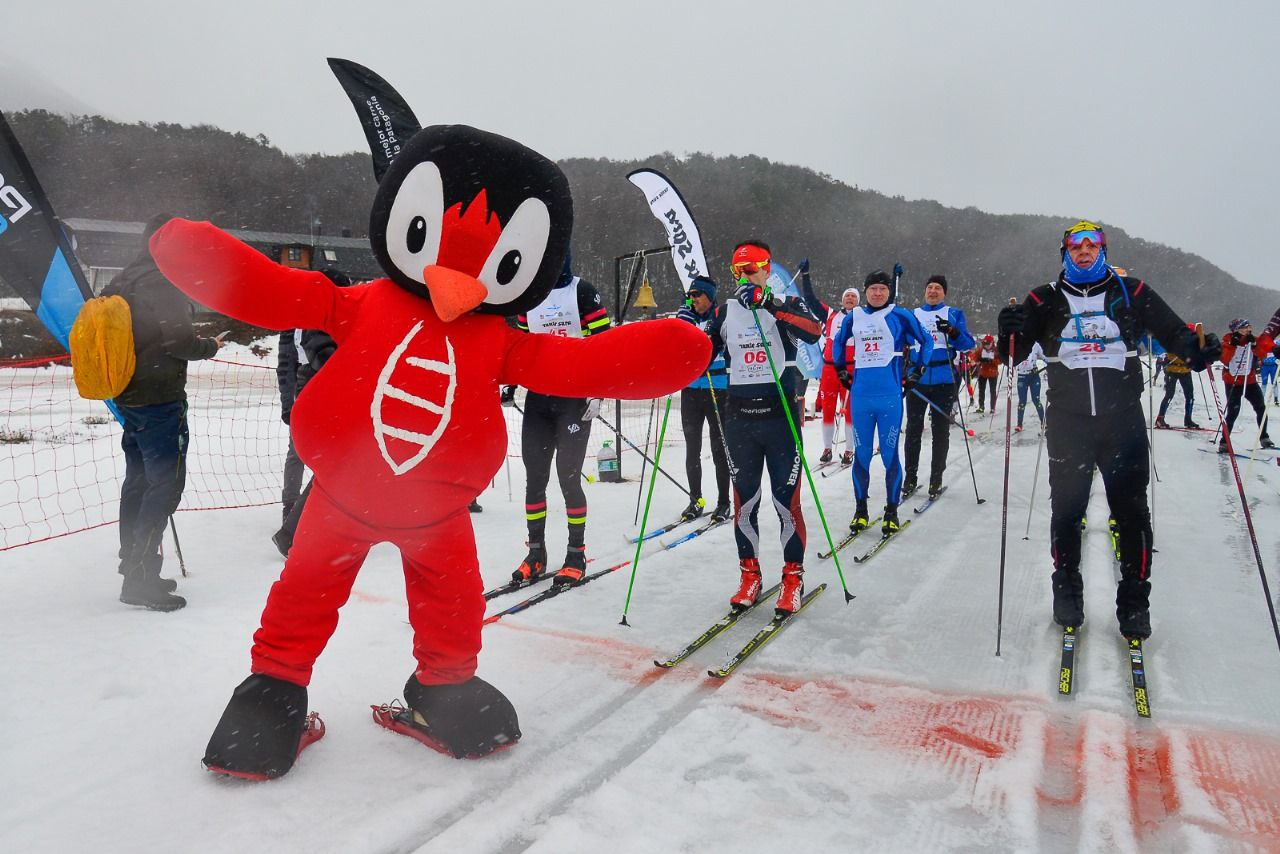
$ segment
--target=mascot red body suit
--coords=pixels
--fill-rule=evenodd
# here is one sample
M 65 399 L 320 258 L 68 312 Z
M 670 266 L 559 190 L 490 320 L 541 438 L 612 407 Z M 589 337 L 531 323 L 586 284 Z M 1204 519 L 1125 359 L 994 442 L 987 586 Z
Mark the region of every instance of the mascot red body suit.
M 370 242 L 388 278 L 340 289 L 319 272 L 284 268 L 209 224 L 174 220 L 152 236 L 151 251 L 164 274 L 198 302 L 243 321 L 273 329 L 315 328 L 329 332 L 340 346 L 295 405 L 291 423 L 298 453 L 315 473 L 315 485 L 281 576 L 271 589 L 252 648 L 252 675 L 237 688 L 211 740 L 203 762 L 213 771 L 250 779 L 274 778 L 288 771 L 300 750 L 323 733 L 307 710 L 306 686 L 371 545 L 389 541 L 401 549 L 416 666 L 405 687 L 406 716 L 378 721 L 456 756 L 481 756 L 515 742 L 520 735 L 514 708 L 497 689 L 475 676 L 485 605 L 468 505 L 486 486 L 504 459 L 506 438 L 498 386 L 513 383 L 551 396 L 644 399 L 674 392 L 699 376 L 710 359 L 707 336 L 682 321 L 656 321 L 621 327 L 608 335 L 581 340 L 516 332 L 501 317 L 533 308 L 549 292 L 561 269 L 571 234 L 572 210 L 567 181 L 554 163 L 511 140 L 461 125 L 419 128 L 401 99 L 377 75 L 349 62 L 329 61 L 365 122 L 380 183 L 371 218 Z

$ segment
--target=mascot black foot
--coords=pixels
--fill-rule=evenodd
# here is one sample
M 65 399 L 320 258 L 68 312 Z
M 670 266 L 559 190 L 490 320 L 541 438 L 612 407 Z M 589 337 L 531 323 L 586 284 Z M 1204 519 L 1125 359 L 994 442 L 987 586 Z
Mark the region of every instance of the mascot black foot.
M 208 744 L 203 762 L 210 772 L 246 780 L 263 781 L 280 777 L 289 771 L 302 750 L 324 736 L 324 725 L 317 714 L 307 712 L 307 688 L 268 676 L 252 675 L 236 688 Z
M 407 707 L 393 704 L 372 707 L 375 722 L 393 731 L 409 736 L 438 751 L 457 758 L 478 758 L 514 745 L 521 736 L 516 712 L 507 698 L 496 688 L 478 677 L 474 677 L 460 684 L 425 686 L 411 674 L 404 691 Z

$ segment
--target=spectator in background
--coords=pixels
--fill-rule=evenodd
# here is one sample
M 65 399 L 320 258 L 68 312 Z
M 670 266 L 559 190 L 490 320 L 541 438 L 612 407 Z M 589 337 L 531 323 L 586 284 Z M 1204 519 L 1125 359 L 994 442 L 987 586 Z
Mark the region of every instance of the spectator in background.
M 127 387 L 114 400 L 123 423 L 122 447 L 126 464 L 119 509 L 119 572 L 124 576 L 120 602 L 166 612 L 184 608 L 187 600 L 174 594 L 176 581 L 160 577 L 163 560 L 161 544 L 167 521 L 180 503 L 186 476 L 185 463 L 189 441 L 186 398 L 187 362 L 212 358 L 223 345 L 222 336 L 211 338 L 197 336 L 192 325 L 193 308 L 188 298 L 161 274 L 149 252 L 147 241 L 172 216 L 159 213 L 145 224 L 142 251 L 104 290 L 104 295 L 119 295 L 129 304 L 136 361 L 135 371 Z

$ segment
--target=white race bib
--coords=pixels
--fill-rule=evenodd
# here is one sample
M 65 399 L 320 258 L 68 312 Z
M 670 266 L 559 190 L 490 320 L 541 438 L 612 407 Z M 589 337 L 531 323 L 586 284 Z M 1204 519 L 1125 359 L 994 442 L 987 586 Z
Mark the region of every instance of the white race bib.
M 1239 346 L 1227 367 L 1228 372 L 1234 377 L 1246 377 L 1252 373 L 1253 367 L 1252 350 L 1248 342 Z
M 856 369 L 884 367 L 890 364 L 897 354 L 892 334 L 886 319 L 893 307 L 891 304 L 870 313 L 860 310 L 853 312 L 850 324 L 850 340 L 852 344 Z
M 535 308 L 525 314 L 530 333 L 550 334 L 562 337 L 582 337 L 581 319 L 578 308 L 578 277 L 573 277 L 569 284 L 561 288 L 556 288 Z
M 1124 370 L 1127 353 L 1118 325 L 1105 314 L 1105 292 L 1087 297 L 1077 296 L 1062 291 L 1072 314 L 1059 334 L 1060 340 L 1058 359 L 1069 369 L 1100 368 Z
M 729 354 L 729 375 L 732 386 L 773 382 L 773 376 L 769 363 L 770 352 L 775 360 L 779 360 L 778 369 L 782 370 L 785 351 L 774 317 L 768 311 L 757 311 L 760 326 L 768 337 L 770 351 L 767 353 L 750 311 L 736 302 L 728 304 L 726 321 L 722 327 L 722 336 Z

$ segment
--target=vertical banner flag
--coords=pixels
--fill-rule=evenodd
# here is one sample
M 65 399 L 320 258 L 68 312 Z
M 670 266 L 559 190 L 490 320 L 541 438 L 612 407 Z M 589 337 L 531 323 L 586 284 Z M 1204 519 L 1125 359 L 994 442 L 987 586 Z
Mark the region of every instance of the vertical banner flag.
M 82 305 L 92 294 L 66 236 L 25 155 L 4 116 L 0 113 L 0 279 L 24 299 L 45 326 L 63 346 L 67 348 L 70 329 Z
M 685 291 L 694 277 L 709 275 L 699 231 L 685 201 L 678 191 L 664 175 L 652 169 L 640 169 L 627 174 L 628 180 L 644 193 L 653 214 L 665 227 L 671 248 L 672 260 Z

